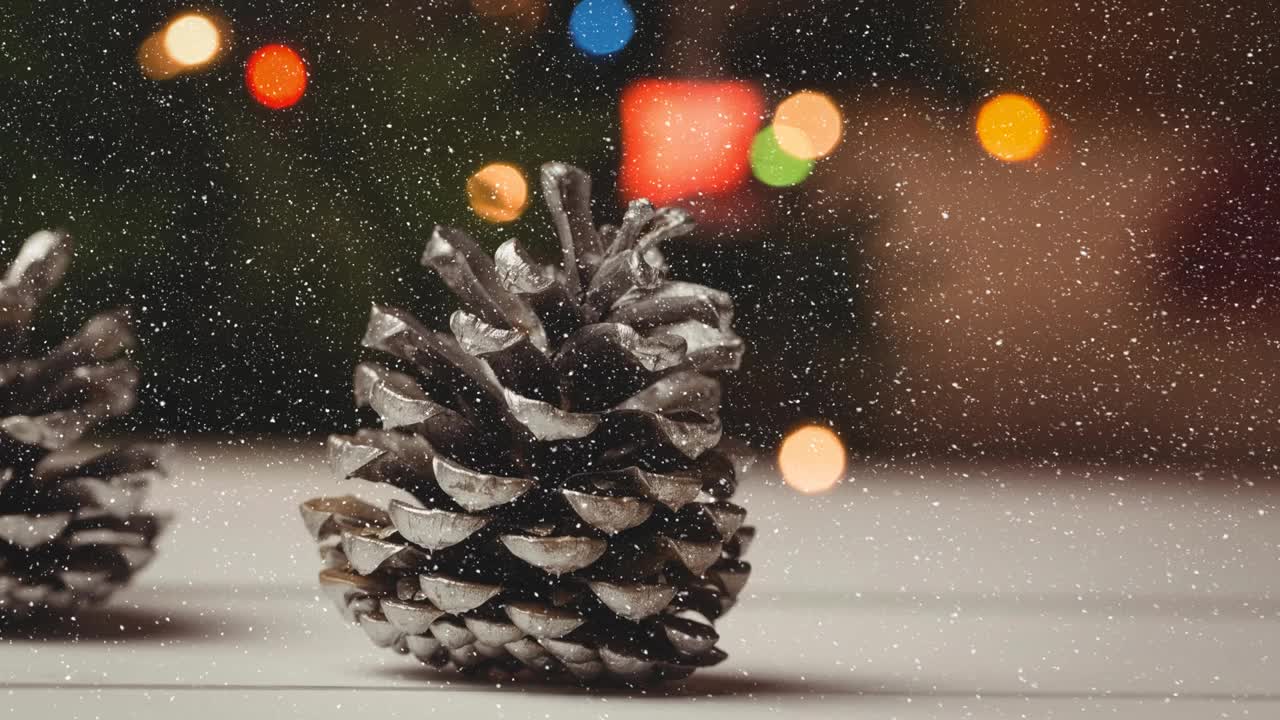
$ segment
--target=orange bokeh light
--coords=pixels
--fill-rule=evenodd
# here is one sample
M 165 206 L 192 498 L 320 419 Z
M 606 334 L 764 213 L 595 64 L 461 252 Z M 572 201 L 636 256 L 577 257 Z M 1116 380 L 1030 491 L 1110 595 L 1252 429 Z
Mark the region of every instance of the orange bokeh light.
M 273 44 L 264 46 L 253 53 L 246 66 L 246 84 L 251 94 L 259 102 L 270 109 L 282 109 L 293 105 L 301 99 L 307 87 L 307 70 L 301 57 L 295 50 L 283 45 Z
M 1049 138 L 1050 121 L 1047 114 L 1038 103 L 1028 97 L 1013 93 L 1004 93 L 987 100 L 980 109 L 976 119 L 975 130 L 982 147 L 995 158 L 1008 162 L 1019 162 L 1032 159 L 1040 153 Z
M 838 106 L 827 95 L 814 91 L 801 91 L 790 96 L 779 105 L 774 115 L 773 126 L 778 144 L 784 152 L 799 159 L 812 160 L 827 156 L 838 146 L 843 134 L 843 118 Z
M 846 454 L 842 442 L 833 431 L 825 427 L 814 425 L 807 425 L 793 431 L 785 438 L 778 451 L 778 465 L 784 480 L 791 487 L 805 494 L 817 494 L 829 490 L 839 482 L 844 473 L 846 465 Z
M 731 191 L 742 185 L 750 175 L 749 149 L 764 111 L 763 95 L 755 84 L 743 81 L 651 79 L 633 82 L 624 92 L 620 103 L 622 158 L 620 189 L 625 199 L 645 197 L 658 204 L 702 194 L 718 194 Z
M 528 203 L 529 193 L 528 185 L 521 171 L 515 166 L 504 163 L 492 163 L 480 169 L 467 180 L 466 189 L 470 206 L 477 215 L 486 220 L 497 223 L 504 223 L 514 221 L 522 215 Z

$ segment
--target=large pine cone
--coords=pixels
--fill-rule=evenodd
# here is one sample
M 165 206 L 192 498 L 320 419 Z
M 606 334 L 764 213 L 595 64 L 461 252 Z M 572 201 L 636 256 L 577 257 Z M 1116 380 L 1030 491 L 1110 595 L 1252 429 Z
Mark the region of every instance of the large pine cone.
M 724 292 L 668 279 L 659 244 L 693 229 L 686 212 L 633 201 L 619 227 L 595 227 L 590 212 L 590 178 L 577 168 L 552 163 L 542 169 L 542 185 L 562 247 L 563 267 L 539 265 L 514 240 L 501 245 L 493 259 L 459 229 L 436 228 L 423 257 L 460 299 L 465 309 L 452 314 L 449 334 L 428 330 L 407 312 L 375 305 L 363 344 L 396 357 L 403 373 L 370 362 L 357 366 L 356 402 L 377 412 L 385 429 L 329 438 L 335 474 L 394 485 L 413 495 L 422 506 L 393 500 L 386 511 L 350 497 L 316 499 L 303 504 L 302 515 L 327 561 L 319 579 L 349 621 L 357 621 L 376 644 L 411 653 L 430 666 L 508 672 L 527 667 L 546 674 L 641 683 L 685 675 L 724 659 L 712 622 L 732 606 L 750 570 L 739 558 L 753 535 L 743 509 L 727 501 L 735 489 L 734 464 L 720 446 L 720 387 L 714 373 L 738 367 L 743 343 L 731 330 L 732 304 Z
M 70 610 L 104 600 L 151 559 L 160 524 L 155 516 L 140 511 L 148 482 L 159 473 L 153 446 L 124 446 L 87 459 L 69 448 L 100 420 L 125 414 L 133 407 L 140 374 L 126 355 L 135 342 L 124 310 L 94 316 L 79 332 L 43 356 L 28 355 L 29 332 L 38 304 L 58 283 L 70 263 L 72 247 L 67 235 L 55 232 L 39 232 L 28 239 L 0 285 L 0 455 L 0 616 L 13 618 L 37 612 Z

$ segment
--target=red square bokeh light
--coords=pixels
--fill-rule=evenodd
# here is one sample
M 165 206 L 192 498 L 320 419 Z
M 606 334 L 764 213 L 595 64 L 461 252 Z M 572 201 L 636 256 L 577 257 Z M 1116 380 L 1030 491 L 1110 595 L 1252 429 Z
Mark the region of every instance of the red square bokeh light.
M 625 200 L 644 197 L 658 204 L 700 195 L 714 195 L 730 192 L 742 185 L 750 175 L 749 148 L 763 118 L 765 107 L 763 93 L 756 84 L 741 80 L 646 79 L 634 82 L 623 93 L 620 107 L 622 155 L 620 190 Z

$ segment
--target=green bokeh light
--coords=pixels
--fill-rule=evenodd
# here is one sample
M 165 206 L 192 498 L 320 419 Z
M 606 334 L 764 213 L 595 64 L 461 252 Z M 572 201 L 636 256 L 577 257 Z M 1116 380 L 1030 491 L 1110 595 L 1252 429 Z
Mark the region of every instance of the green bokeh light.
M 808 177 L 814 166 L 814 161 L 795 157 L 786 153 L 778 143 L 774 130 L 771 125 L 760 131 L 753 140 L 750 150 L 750 162 L 754 176 L 762 183 L 775 187 L 787 187 L 799 184 Z

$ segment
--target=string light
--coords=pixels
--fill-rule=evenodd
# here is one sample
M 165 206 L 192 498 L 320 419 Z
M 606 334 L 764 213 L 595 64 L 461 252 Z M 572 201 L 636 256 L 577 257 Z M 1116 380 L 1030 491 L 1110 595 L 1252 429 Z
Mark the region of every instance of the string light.
M 827 156 L 836 148 L 842 137 L 842 115 L 836 103 L 826 95 L 815 91 L 801 91 L 790 96 L 779 105 L 775 113 L 773 123 L 776 141 L 781 149 L 791 156 L 806 160 L 813 160 Z
M 216 24 L 209 18 L 198 13 L 188 13 L 175 18 L 167 27 L 163 35 L 163 47 L 170 60 L 183 67 L 195 67 L 211 61 L 217 54 L 221 45 L 220 33 Z
M 1049 138 L 1049 117 L 1038 103 L 1028 97 L 1013 93 L 1004 93 L 987 100 L 980 109 L 975 122 L 975 130 L 982 147 L 995 158 L 1008 162 L 1020 162 L 1032 159 L 1040 153 Z
M 545 18 L 548 9 L 547 0 L 470 0 L 473 11 L 480 16 L 517 25 L 527 30 L 531 30 L 539 26 Z
M 778 450 L 778 465 L 784 480 L 790 487 L 806 494 L 816 494 L 830 490 L 839 482 L 844 473 L 846 465 L 846 452 L 838 436 L 828 428 L 815 425 L 807 425 L 793 431 L 785 439 Z
M 619 52 L 629 43 L 635 31 L 635 13 L 625 0 L 582 0 L 571 13 L 569 27 L 571 37 L 576 46 L 588 55 L 605 56 Z
M 262 46 L 249 58 L 246 68 L 246 83 L 251 95 L 259 102 L 270 109 L 282 109 L 293 105 L 301 99 L 307 87 L 307 74 L 305 65 L 300 55 L 289 47 L 277 44 Z
M 748 160 L 749 148 L 765 108 L 763 95 L 756 84 L 735 80 L 650 79 L 633 82 L 623 93 L 620 104 L 622 166 L 620 177 L 621 192 L 625 199 L 644 197 L 656 203 L 666 203 L 700 194 L 722 194 L 736 189 L 751 175 Z
M 522 215 L 527 206 L 529 198 L 529 189 L 523 174 L 518 167 L 506 163 L 493 163 L 483 167 L 472 175 L 466 183 L 466 191 L 471 209 L 480 217 L 491 222 L 502 223 L 514 221 Z
M 774 127 L 770 126 L 760 131 L 755 137 L 750 148 L 750 163 L 753 174 L 761 182 L 772 187 L 787 187 L 796 185 L 804 181 L 810 174 L 814 166 L 814 161 L 793 155 L 785 150 L 780 144 Z M 806 147 L 810 147 L 806 141 Z

